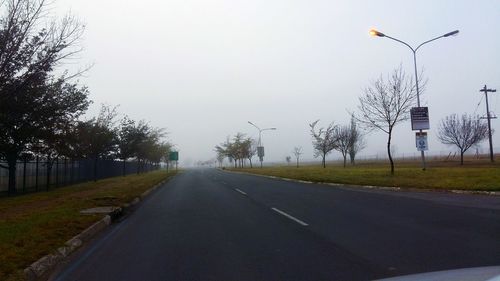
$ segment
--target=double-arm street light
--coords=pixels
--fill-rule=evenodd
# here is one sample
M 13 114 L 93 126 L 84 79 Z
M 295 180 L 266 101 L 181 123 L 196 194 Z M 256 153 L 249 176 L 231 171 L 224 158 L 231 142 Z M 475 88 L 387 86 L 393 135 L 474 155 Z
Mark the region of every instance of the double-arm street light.
M 262 132 L 268 130 L 275 130 L 277 129 L 273 127 L 269 128 L 266 128 L 262 129 L 253 123 L 249 121 L 248 122 L 248 123 L 255 127 L 259 132 L 258 146 L 257 149 L 259 160 L 260 158 L 261 167 L 262 169 L 262 165 L 264 154 L 264 150 L 263 148 L 261 138 L 262 140 Z
M 370 35 L 375 36 L 381 37 L 385 37 L 391 39 L 407 46 L 413 53 L 414 65 L 415 77 L 415 81 L 417 96 L 417 106 L 420 107 L 420 99 L 419 84 L 417 68 L 416 53 L 420 47 L 426 44 L 441 38 L 452 36 L 458 34 L 460 30 L 456 30 L 434 38 L 426 41 L 422 43 L 415 48 L 411 47 L 408 43 L 393 37 L 387 35 L 374 29 L 370 29 Z M 422 164 L 424 170 L 426 169 L 425 162 L 425 155 L 423 150 L 421 150 Z M 419 131 L 422 133 L 422 130 Z

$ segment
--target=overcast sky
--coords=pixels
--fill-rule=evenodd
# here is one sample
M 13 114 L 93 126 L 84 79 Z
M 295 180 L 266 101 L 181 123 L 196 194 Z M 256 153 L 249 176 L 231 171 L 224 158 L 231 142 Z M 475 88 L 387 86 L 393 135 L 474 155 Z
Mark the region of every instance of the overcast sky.
M 401 64 L 409 74 L 413 74 L 412 52 L 403 45 L 386 38 L 370 37 L 368 32 L 372 27 L 414 45 L 456 29 L 460 30 L 460 35 L 437 40 L 421 48 L 417 56 L 419 70 L 423 69 L 428 85 L 421 102 L 429 107 L 431 123 L 429 134 L 430 153 L 452 149 L 439 143 L 436 136 L 439 122 L 444 116 L 454 113 L 485 114 L 485 104 L 479 89 L 485 84 L 500 91 L 500 38 L 498 31 L 500 24 L 500 4 L 498 0 L 484 1 L 334 1 L 254 0 L 250 1 L 228 0 L 147 0 L 137 1 L 115 0 L 55 0 L 56 13 L 70 11 L 87 24 L 83 43 L 85 50 L 81 55 L 81 65 L 96 64 L 80 81 L 89 87 L 94 105 L 92 113 L 100 103 L 120 106 L 118 110 L 136 120 L 146 119 L 154 126 L 167 128 L 170 139 L 180 151 L 180 157 L 185 164 L 214 157 L 213 147 L 238 132 L 257 138 L 257 130 L 246 122 L 251 121 L 262 127 L 278 127 L 277 131 L 263 133 L 263 142 L 266 149 L 266 161 L 283 161 L 295 146 L 303 146 L 305 159 L 312 159 L 312 147 L 308 124 L 320 118 L 320 125 L 331 123 L 346 124 L 350 121 L 348 111 L 356 108 L 359 96 L 367 85 L 381 75 L 386 75 Z M 395 130 L 394 143 L 398 154 L 416 154 L 413 132 L 408 121 Z M 385 134 L 374 132 L 368 135 L 368 145 L 362 155 L 384 154 Z M 500 115 L 500 92 L 490 95 L 490 109 Z M 500 151 L 500 138 L 498 132 L 493 139 L 495 147 Z M 500 132 L 500 119 L 492 120 L 493 128 Z M 339 157 L 335 152 L 330 159 Z M 482 146 L 486 153 L 486 141 Z

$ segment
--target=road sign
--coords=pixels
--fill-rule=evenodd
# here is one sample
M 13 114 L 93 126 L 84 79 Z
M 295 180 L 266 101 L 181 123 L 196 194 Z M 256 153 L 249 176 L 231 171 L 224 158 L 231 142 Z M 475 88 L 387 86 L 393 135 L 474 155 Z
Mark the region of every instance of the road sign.
M 418 151 L 424 151 L 428 150 L 427 132 L 416 132 L 416 146 Z
M 259 146 L 258 148 L 257 146 L 257 153 L 258 157 L 262 159 L 264 156 L 264 148 L 263 146 Z
M 410 111 L 411 118 L 412 130 L 426 130 L 430 128 L 429 119 L 428 107 L 412 107 Z
M 178 161 L 179 159 L 179 155 L 177 151 L 173 151 L 169 153 L 169 160 L 172 161 Z

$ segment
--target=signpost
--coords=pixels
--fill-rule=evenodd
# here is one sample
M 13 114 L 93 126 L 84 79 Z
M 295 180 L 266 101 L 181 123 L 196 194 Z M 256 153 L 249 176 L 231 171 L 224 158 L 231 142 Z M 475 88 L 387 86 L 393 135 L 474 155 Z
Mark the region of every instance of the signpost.
M 179 155 L 178 151 L 171 151 L 169 154 L 169 158 L 167 162 L 167 171 L 168 173 L 169 165 L 170 161 L 175 161 L 176 167 L 176 171 L 177 171 L 179 156 Z
M 430 129 L 429 118 L 428 107 L 414 107 L 410 109 L 411 118 L 412 130 L 426 130 Z
M 263 158 L 264 156 L 264 148 L 263 146 L 259 146 L 258 148 L 257 146 L 257 153 L 259 158 Z
M 262 165 L 264 154 L 264 147 L 262 146 L 258 146 L 257 149 L 257 154 L 261 163 L 261 167 L 262 169 Z
M 416 136 L 415 134 L 416 140 L 416 146 L 418 151 L 424 151 L 428 150 L 427 133 L 428 132 L 416 132 Z

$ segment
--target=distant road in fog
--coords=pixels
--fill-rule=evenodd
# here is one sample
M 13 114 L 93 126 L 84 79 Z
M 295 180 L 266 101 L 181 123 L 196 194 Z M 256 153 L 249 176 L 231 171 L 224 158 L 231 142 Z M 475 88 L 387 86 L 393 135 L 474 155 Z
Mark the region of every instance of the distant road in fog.
M 146 199 L 134 213 L 102 234 L 71 261 L 54 279 L 59 280 L 363 280 L 421 272 L 500 264 L 500 197 L 420 192 L 398 192 L 298 183 L 208 169 L 194 169 L 183 172 Z

